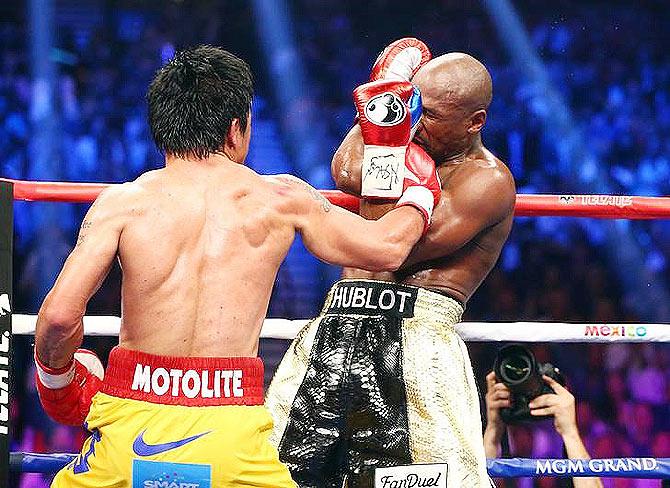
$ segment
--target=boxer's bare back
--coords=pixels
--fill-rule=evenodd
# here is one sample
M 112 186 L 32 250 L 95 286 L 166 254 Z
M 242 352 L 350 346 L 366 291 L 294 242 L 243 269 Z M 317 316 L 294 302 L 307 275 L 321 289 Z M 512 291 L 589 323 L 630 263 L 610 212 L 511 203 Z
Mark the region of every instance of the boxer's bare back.
M 377 270 L 398 268 L 421 233 L 424 224 L 420 213 L 412 207 L 403 207 L 389 213 L 386 225 L 369 226 L 370 222 L 332 205 L 319 193 L 301 180 L 289 176 L 263 177 L 245 166 L 215 155 L 201 162 L 168 157 L 166 168 L 145 173 L 138 180 L 105 190 L 89 211 L 83 222 L 77 244 L 42 309 L 40 321 L 56 324 L 65 322 L 58 317 L 47 317 L 50 311 L 74 310 L 79 317 L 84 316 L 86 303 L 104 279 L 114 259 L 118 256 L 122 269 L 122 324 L 120 334 L 120 346 L 153 354 L 175 356 L 256 356 L 258 340 L 276 274 L 297 232 L 301 233 L 306 247 L 326 262 L 363 266 Z M 59 366 L 69 360 L 59 344 L 80 342 L 83 334 L 82 327 L 69 323 L 49 329 L 51 335 L 37 334 L 37 345 L 48 363 Z M 58 330 L 70 336 L 57 338 Z
M 344 270 L 343 278 L 366 278 L 399 282 L 441 291 L 465 304 L 495 264 L 511 229 L 515 196 L 515 187 L 512 175 L 504 164 L 483 146 L 479 132 L 485 121 L 485 110 L 491 98 L 491 84 L 489 75 L 481 64 L 470 56 L 455 53 L 435 58 L 419 70 L 412 81 L 420 88 L 423 100 L 423 117 L 413 141 L 423 148 L 435 160 L 442 185 L 442 199 L 435 209 L 431 228 L 425 238 L 417 244 L 402 267 L 397 272 L 371 272 L 350 268 Z M 363 146 L 359 127 L 355 126 L 343 141 L 333 160 L 333 174 L 339 188 L 353 194 L 360 192 L 360 165 L 362 160 Z M 366 218 L 375 219 L 385 214 L 393 206 L 362 200 L 360 214 Z

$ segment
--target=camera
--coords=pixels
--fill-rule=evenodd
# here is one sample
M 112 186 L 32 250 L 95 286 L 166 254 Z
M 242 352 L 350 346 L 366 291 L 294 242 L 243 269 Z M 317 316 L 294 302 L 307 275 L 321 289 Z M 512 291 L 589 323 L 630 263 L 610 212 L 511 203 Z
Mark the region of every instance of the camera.
M 530 412 L 529 401 L 543 394 L 554 393 L 553 389 L 546 384 L 542 377 L 544 375 L 549 376 L 560 384 L 565 386 L 565 379 L 560 370 L 549 363 L 538 363 L 534 355 L 530 349 L 520 344 L 513 344 L 502 347 L 498 352 L 494 364 L 494 370 L 497 380 L 505 384 L 511 392 L 511 407 L 501 409 L 501 416 L 504 422 L 511 424 L 534 420 L 542 420 L 551 416 L 532 416 Z

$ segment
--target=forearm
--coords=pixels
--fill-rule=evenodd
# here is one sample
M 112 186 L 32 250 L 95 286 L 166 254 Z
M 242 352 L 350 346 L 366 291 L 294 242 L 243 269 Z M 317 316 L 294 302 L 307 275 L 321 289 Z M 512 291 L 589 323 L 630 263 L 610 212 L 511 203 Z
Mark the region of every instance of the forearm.
M 497 429 L 487 426 L 483 436 L 483 440 L 484 444 L 485 454 L 488 459 L 499 457 L 501 454 L 501 443 L 503 432 Z
M 35 352 L 40 361 L 45 365 L 51 368 L 60 368 L 65 366 L 71 361 L 76 350 L 81 346 L 83 339 L 83 314 L 68 312 L 56 309 L 47 298 L 38 315 L 35 337 Z
M 573 432 L 562 436 L 566 451 L 567 457 L 570 459 L 591 459 L 589 454 L 584 445 L 578 432 Z M 577 477 L 573 479 L 574 488 L 602 488 L 603 486 L 602 481 L 598 478 Z
M 393 209 L 375 221 L 377 225 L 381 230 L 382 240 L 390 244 L 401 247 L 403 251 L 403 262 L 407 257 L 418 240 L 422 237 L 425 224 L 423 213 L 419 209 L 412 205 L 404 205 Z
M 395 202 L 389 202 L 369 200 L 362 199 L 360 202 L 360 207 L 359 214 L 365 218 L 369 220 L 377 220 L 392 210 L 395 206 Z
M 390 212 L 375 222 L 366 221 L 354 242 L 363 244 L 361 255 L 366 255 L 366 259 L 371 260 L 362 268 L 372 271 L 394 271 L 399 268 L 409 254 L 412 248 L 421 237 L 424 226 L 424 221 L 419 210 L 409 206 L 404 206 Z
M 590 459 L 590 456 L 587 451 L 578 433 L 579 432 L 572 432 L 561 436 L 562 438 L 566 449 L 567 457 L 574 459 Z

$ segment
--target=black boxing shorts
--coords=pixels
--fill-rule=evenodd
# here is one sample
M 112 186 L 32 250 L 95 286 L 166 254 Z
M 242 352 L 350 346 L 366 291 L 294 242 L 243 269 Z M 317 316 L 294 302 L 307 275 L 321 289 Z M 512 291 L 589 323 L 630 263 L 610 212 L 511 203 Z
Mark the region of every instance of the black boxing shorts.
M 448 487 L 491 487 L 483 446 L 479 399 L 467 349 L 453 328 L 463 314 L 463 305 L 449 297 L 417 287 L 370 280 L 341 280 L 329 292 L 320 316 L 308 323 L 293 341 L 277 370 L 267 394 L 266 405 L 274 418 L 274 430 L 270 440 L 278 447 L 281 461 L 287 464 L 294 480 L 302 487 L 341 487 L 356 488 L 374 486 L 375 468 L 422 463 L 446 463 Z

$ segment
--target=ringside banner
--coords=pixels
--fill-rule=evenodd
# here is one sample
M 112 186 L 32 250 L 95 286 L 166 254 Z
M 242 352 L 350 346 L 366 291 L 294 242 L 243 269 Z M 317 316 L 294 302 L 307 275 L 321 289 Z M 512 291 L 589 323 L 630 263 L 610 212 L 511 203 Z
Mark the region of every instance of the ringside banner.
M 670 479 L 670 458 L 647 458 L 633 457 L 631 458 L 584 459 L 526 459 L 522 458 L 488 459 L 487 464 L 489 474 L 493 477 L 604 477 L 658 479 Z

